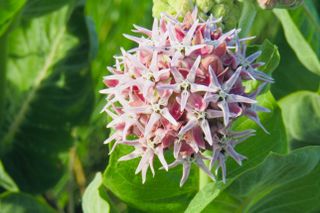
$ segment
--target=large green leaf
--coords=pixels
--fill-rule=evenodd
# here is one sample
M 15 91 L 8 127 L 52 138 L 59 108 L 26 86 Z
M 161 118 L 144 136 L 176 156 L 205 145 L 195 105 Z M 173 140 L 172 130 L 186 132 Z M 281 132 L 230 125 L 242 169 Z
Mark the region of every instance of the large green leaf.
M 92 85 L 89 64 L 89 55 L 92 55 L 89 40 L 89 33 L 84 15 L 83 7 L 75 7 L 67 5 L 54 13 L 30 20 L 21 20 L 21 26 L 11 33 L 9 37 L 9 48 L 8 73 L 7 104 L 5 121 L 0 128 L 1 153 L 6 152 L 2 159 L 9 173 L 15 180 L 22 190 L 37 192 L 44 190 L 56 183 L 64 169 L 63 165 L 59 157 L 59 153 L 67 151 L 72 143 L 71 131 L 74 126 L 84 123 L 88 118 L 92 108 L 93 98 Z
M 303 5 L 297 9 L 290 11 L 278 9 L 273 10 L 275 14 L 279 19 L 283 27 L 286 38 L 289 44 L 294 51 L 298 58 L 304 66 L 312 72 L 320 75 L 320 60 L 319 62 L 320 54 L 320 23 L 319 16 L 312 1 L 305 1 Z
M 275 213 L 288 212 L 292 213 L 307 212 L 320 212 L 320 146 L 300 148 L 287 155 L 272 154 L 261 164 L 255 168 L 246 172 L 236 179 L 202 212 L 218 213 L 222 212 L 225 213 L 244 212 Z M 203 209 L 198 209 L 199 212 Z
M 298 59 L 293 51 L 290 47 L 286 42 L 285 38 L 281 30 L 277 35 L 275 43 L 278 45 L 281 57 L 280 65 L 276 70 L 273 75 L 275 82 L 271 87 L 271 90 L 277 100 L 289 94 L 300 90 L 304 90 L 317 91 L 319 84 L 320 80 L 320 76 L 308 71 L 301 63 Z
M 7 173 L 4 168 L 2 163 L 0 160 L 0 187 L 1 187 L 9 191 L 19 191 L 19 190 L 15 183 Z
M 86 190 L 83 196 L 82 205 L 82 206 L 84 213 L 107 213 L 110 211 L 110 207 L 108 202 L 100 195 L 100 191 L 99 189 L 102 184 L 102 175 L 101 173 L 97 173 L 94 179 L 89 185 Z
M 18 11 L 22 8 L 25 3 L 26 0 L 9 0 L 11 1 L 5 0 L 0 0 L 0 36 L 7 30 L 14 17 Z
M 319 136 L 320 128 L 320 94 L 306 91 L 301 91 L 292 94 L 282 99 L 279 103 L 281 107 L 285 125 L 288 135 L 291 140 L 295 140 L 295 144 L 299 146 L 298 141 L 302 141 L 301 142 L 300 146 L 311 144 L 320 145 L 320 134 Z M 303 143 L 304 140 L 307 143 Z
M 55 211 L 49 206 L 43 202 L 42 202 L 27 194 L 21 193 L 13 193 L 9 192 L 11 193 L 4 193 L 0 195 L 0 207 L 1 213 L 54 213 Z

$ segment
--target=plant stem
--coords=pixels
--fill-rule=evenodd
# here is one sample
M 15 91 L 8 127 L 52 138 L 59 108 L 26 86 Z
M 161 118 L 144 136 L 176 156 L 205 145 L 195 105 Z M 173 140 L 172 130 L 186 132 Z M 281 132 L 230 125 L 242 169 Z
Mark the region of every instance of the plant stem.
M 205 187 L 203 186 L 206 186 L 210 181 L 211 183 L 211 180 L 209 176 L 203 171 L 201 171 L 203 170 L 199 168 L 199 191 Z M 209 168 L 209 162 L 206 161 L 204 162 L 207 167 Z M 206 151 L 202 154 L 207 155 L 209 154 L 208 151 Z
M 244 1 L 243 2 L 243 7 L 239 23 L 240 30 L 241 28 L 240 36 L 243 37 L 247 36 L 251 28 L 257 13 L 255 5 L 252 1 L 246 0 Z
M 6 81 L 6 72 L 7 46 L 7 33 L 6 33 L 1 36 L 0 37 L 0 78 L 0 125 L 3 121 L 4 113 L 5 97 Z
M 204 188 L 204 186 L 210 182 L 210 179 L 208 175 L 199 168 L 199 191 Z

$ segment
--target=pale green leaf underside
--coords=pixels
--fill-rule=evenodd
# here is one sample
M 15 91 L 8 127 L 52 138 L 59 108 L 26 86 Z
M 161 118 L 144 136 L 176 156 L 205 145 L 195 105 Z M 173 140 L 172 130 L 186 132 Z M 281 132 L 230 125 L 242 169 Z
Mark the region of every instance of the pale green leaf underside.
M 83 196 L 82 202 L 82 206 L 84 213 L 107 213 L 110 211 L 110 207 L 107 201 L 105 200 L 101 197 L 99 192 L 99 188 L 102 184 L 102 175 L 101 173 L 97 173 L 94 179 L 89 185 L 86 190 Z

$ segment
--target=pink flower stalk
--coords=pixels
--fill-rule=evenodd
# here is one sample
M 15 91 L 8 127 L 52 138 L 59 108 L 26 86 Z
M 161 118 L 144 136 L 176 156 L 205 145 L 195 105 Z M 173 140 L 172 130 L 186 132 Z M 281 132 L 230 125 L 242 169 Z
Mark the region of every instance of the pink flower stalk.
M 118 144 L 124 144 L 135 148 L 133 152 L 120 158 L 121 161 L 142 157 L 135 173 L 142 173 L 142 182 L 146 182 L 146 175 L 149 168 L 154 176 L 153 160 L 157 157 L 165 171 L 182 163 L 183 173 L 180 186 L 185 183 L 188 177 L 192 162 L 197 165 L 215 181 L 217 172 L 221 171 L 223 181 L 226 182 L 226 167 L 225 163 L 228 156 L 232 157 L 240 166 L 245 157 L 235 151 L 235 146 L 255 134 L 254 130 L 235 132 L 230 129 L 234 121 L 241 116 L 246 116 L 255 121 L 264 129 L 257 115 L 257 111 L 269 112 L 264 108 L 257 105 L 256 96 L 261 92 L 262 87 L 247 94 L 243 85 L 243 81 L 257 80 L 268 83 L 273 81 L 271 77 L 257 69 L 264 64 L 255 60 L 261 55 L 260 51 L 247 56 L 245 42 L 251 38 L 239 38 L 238 34 L 240 30 L 234 29 L 224 34 L 217 24 L 222 20 L 211 17 L 206 21 L 197 20 L 197 9 L 188 14 L 182 22 L 171 16 L 163 14 L 160 20 L 155 19 L 151 30 L 136 26 L 134 31 L 144 35 L 140 37 L 124 35 L 129 39 L 137 43 L 138 47 L 128 51 L 122 50 L 122 55 L 115 58 L 116 62 L 115 66 L 107 68 L 112 74 L 105 77 L 103 82 L 109 87 L 100 92 L 107 95 L 107 103 L 104 110 L 113 119 L 106 127 L 115 129 L 115 133 L 107 139 L 105 143 L 115 142 L 111 153 Z M 173 152 L 175 161 L 168 164 L 164 156 L 164 152 Z M 208 150 L 212 152 L 211 157 L 203 153 Z M 137 139 L 129 140 L 133 134 Z M 215 175 L 210 171 L 216 169 Z

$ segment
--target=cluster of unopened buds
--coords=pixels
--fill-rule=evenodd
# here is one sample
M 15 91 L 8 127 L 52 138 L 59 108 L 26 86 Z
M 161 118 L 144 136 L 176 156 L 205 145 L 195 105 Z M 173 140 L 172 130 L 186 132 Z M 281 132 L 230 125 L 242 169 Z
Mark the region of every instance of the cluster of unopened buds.
M 257 115 L 259 111 L 268 112 L 268 109 L 257 105 L 256 97 L 261 91 L 264 85 L 273 81 L 271 77 L 257 69 L 264 64 L 255 60 L 261 55 L 260 50 L 246 57 L 246 41 L 253 38 L 239 38 L 238 34 L 240 30 L 236 29 L 223 33 L 219 25 L 221 20 L 211 17 L 207 20 L 198 20 L 196 8 L 192 13 L 188 13 L 182 21 L 163 13 L 160 20 L 154 19 L 152 30 L 136 26 L 134 32 L 144 35 L 138 36 L 124 35 L 129 39 L 137 43 L 137 47 L 128 51 L 122 50 L 122 55 L 115 57 L 116 65 L 107 69 L 113 74 L 104 77 L 104 83 L 109 87 L 100 92 L 107 95 L 107 103 L 103 110 L 113 119 L 107 126 L 116 130 L 104 143 L 115 141 L 110 153 L 119 143 L 134 147 L 134 151 L 120 158 L 119 161 L 141 158 L 135 173 L 142 173 L 142 181 L 145 182 L 148 169 L 154 174 L 153 160 L 157 157 L 166 171 L 181 164 L 183 167 L 183 173 L 180 183 L 181 187 L 188 178 L 192 162 L 197 165 L 214 180 L 220 170 L 222 179 L 226 181 L 226 160 L 228 156 L 232 158 L 240 165 L 246 157 L 236 152 L 235 146 L 255 134 L 255 130 L 235 131 L 231 130 L 232 123 L 241 116 L 246 116 L 254 121 L 266 131 L 261 124 Z M 261 81 L 260 87 L 253 91 L 245 92 L 244 81 Z M 164 152 L 172 152 L 175 160 L 169 164 L 165 158 Z

